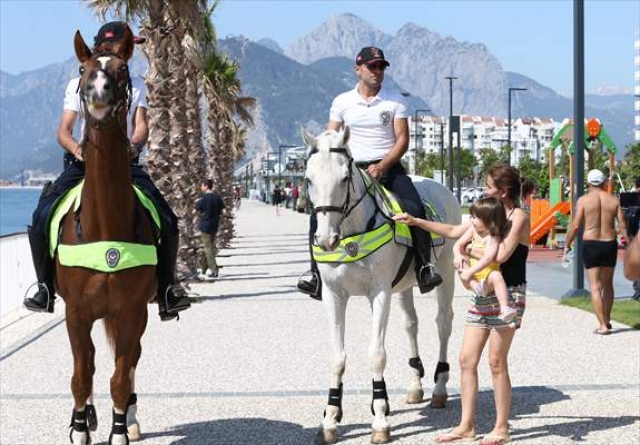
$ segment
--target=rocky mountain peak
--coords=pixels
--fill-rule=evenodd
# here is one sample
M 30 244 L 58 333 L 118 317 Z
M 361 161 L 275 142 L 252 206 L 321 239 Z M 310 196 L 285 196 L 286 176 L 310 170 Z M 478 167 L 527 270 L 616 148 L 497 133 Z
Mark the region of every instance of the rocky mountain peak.
M 330 16 L 322 25 L 305 36 L 294 40 L 284 53 L 289 57 L 303 64 L 308 64 L 320 59 L 331 57 L 344 57 L 353 58 L 363 46 L 377 46 L 383 48 L 392 38 L 356 15 L 347 13 Z

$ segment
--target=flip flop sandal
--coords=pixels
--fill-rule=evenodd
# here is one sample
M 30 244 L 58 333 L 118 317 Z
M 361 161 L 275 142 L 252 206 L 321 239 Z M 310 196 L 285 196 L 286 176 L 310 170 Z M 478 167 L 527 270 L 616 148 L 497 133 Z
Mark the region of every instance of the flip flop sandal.
M 434 442 L 438 444 L 471 444 L 477 440 L 477 436 L 469 437 L 459 435 L 449 432 L 441 435 L 437 436 Z
M 487 435 L 485 436 L 484 436 L 479 445 L 503 445 L 511 443 L 511 437 L 508 435 L 504 436 L 500 435 Z

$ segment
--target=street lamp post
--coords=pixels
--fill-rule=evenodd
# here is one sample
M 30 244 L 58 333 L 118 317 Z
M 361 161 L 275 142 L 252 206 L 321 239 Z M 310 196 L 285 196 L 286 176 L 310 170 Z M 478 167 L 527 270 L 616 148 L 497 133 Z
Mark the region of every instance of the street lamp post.
M 450 108 L 448 130 L 449 137 L 448 158 L 449 162 L 448 181 L 449 189 L 453 192 L 453 135 L 452 130 L 453 110 L 452 106 L 453 102 L 453 81 L 459 78 L 452 76 L 447 76 L 446 79 L 449 80 L 449 96 Z
M 441 164 L 440 162 L 441 170 L 441 184 L 444 185 L 444 117 L 442 117 L 442 119 L 440 123 L 440 128 L 441 150 L 441 160 L 440 158 Z
M 510 150 L 512 150 L 511 141 L 511 117 L 512 99 L 511 99 L 513 90 L 514 91 L 526 91 L 527 89 L 528 88 L 514 87 L 509 87 L 508 90 L 508 124 L 507 122 L 508 128 L 508 137 L 507 144 Z
M 429 113 L 432 111 L 429 109 L 416 109 L 414 113 L 414 147 L 413 154 L 410 165 L 410 174 L 416 175 L 416 158 L 418 151 L 418 116 L 420 112 Z M 422 148 L 422 137 L 420 147 Z

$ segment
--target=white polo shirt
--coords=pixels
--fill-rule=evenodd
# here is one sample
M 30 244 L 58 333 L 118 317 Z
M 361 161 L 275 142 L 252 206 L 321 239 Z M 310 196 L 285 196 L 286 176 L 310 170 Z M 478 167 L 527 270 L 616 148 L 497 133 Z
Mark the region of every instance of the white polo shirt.
M 145 83 L 142 78 L 136 76 L 131 78 L 132 84 L 132 92 L 131 105 L 127 117 L 127 135 L 130 140 L 133 133 L 133 118 L 138 107 L 147 108 L 146 95 L 147 97 L 147 91 Z M 84 135 L 84 114 L 80 112 L 81 107 L 81 103 L 78 90 L 78 86 L 80 78 L 77 77 L 70 80 L 67 86 L 65 93 L 63 108 L 65 110 L 75 111 L 79 117 L 78 122 L 80 130 L 80 135 Z
M 340 122 L 350 127 L 350 136 L 348 144 L 355 162 L 367 162 L 382 159 L 391 150 L 395 143 L 395 137 L 393 125 L 393 119 L 408 118 L 406 102 L 401 94 L 387 90 L 383 87 L 374 99 L 368 102 L 359 93 L 357 88 L 338 95 L 333 101 L 330 111 L 330 120 Z

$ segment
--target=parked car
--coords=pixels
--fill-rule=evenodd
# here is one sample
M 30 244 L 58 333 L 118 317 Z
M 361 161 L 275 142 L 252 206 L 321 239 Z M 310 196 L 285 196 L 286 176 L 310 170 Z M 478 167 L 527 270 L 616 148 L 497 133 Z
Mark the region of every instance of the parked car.
M 480 187 L 470 187 L 462 190 L 461 195 L 461 199 L 462 203 L 466 203 L 468 204 L 473 202 L 477 199 L 483 196 L 484 192 L 484 188 Z

